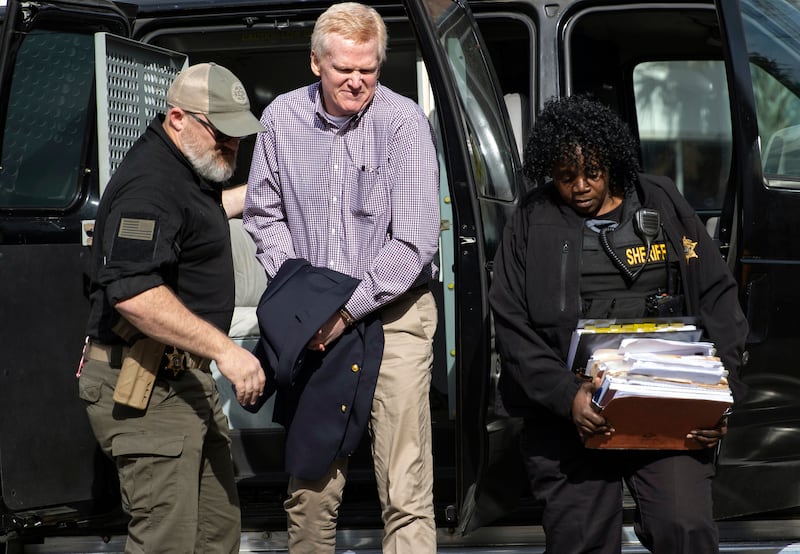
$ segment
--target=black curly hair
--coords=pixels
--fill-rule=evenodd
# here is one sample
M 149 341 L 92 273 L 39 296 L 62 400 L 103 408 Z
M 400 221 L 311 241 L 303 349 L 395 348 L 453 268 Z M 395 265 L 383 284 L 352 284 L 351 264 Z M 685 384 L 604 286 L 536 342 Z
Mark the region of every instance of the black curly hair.
M 592 172 L 608 169 L 610 190 L 615 194 L 623 195 L 636 183 L 639 170 L 638 145 L 626 124 L 608 107 L 588 95 L 576 95 L 547 101 L 537 118 L 524 152 L 524 174 L 539 187 L 551 179 L 555 164 L 564 162 L 575 167 L 579 166 L 578 148 L 586 155 L 585 169 Z

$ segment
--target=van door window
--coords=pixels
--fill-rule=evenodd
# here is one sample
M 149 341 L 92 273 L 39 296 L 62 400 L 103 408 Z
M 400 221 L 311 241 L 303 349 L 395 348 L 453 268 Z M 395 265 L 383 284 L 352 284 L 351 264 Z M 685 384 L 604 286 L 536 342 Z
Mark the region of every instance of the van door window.
M 723 61 L 709 60 L 687 60 L 646 62 L 636 65 L 632 73 L 643 169 L 647 172 L 670 176 L 695 210 L 719 211 L 722 205 L 731 160 L 731 125 L 725 68 Z
M 767 186 L 777 188 L 800 189 L 800 86 L 800 15 L 798 11 L 799 2 L 772 3 L 769 7 L 748 1 L 742 3 L 743 21 L 748 49 L 762 155 L 762 166 Z
M 0 174 L 0 208 L 53 209 L 67 209 L 78 198 L 82 181 L 81 166 L 89 122 L 89 105 L 93 88 L 94 63 L 92 35 L 82 35 L 59 32 L 33 31 L 23 41 L 18 54 L 10 91 L 7 117 L 2 149 L 2 170 Z
M 787 188 L 800 188 L 800 98 L 774 75 L 758 65 L 751 64 L 751 73 L 756 104 L 759 133 L 761 138 L 763 170 L 767 179 L 768 186 Z
M 499 87 L 495 81 L 496 75 L 487 67 L 485 47 L 477 35 L 470 19 L 459 9 L 457 2 L 443 10 L 443 5 L 435 0 L 425 0 L 425 5 L 433 23 L 437 40 L 446 56 L 455 85 L 455 92 L 460 105 L 472 169 L 472 173 L 479 202 L 485 255 L 487 260 L 492 260 L 501 236 L 505 221 L 516 205 L 512 203 L 518 196 L 517 182 L 521 182 L 517 150 L 506 111 L 502 110 L 503 100 L 500 96 Z
M 700 3 L 643 3 L 619 2 L 589 7 L 576 13 L 565 25 L 566 72 L 565 81 L 567 94 L 590 93 L 619 113 L 641 137 L 643 169 L 648 172 L 664 174 L 672 178 L 702 218 L 719 215 L 728 178 L 731 155 L 730 136 L 731 117 L 717 16 L 711 5 Z
M 498 83 L 503 94 L 520 160 L 524 159 L 524 150 L 528 136 L 531 122 L 532 88 L 532 65 L 535 28 L 530 20 L 518 14 L 504 13 L 476 13 L 475 15 L 485 47 L 489 53 L 498 78 Z
M 497 108 L 499 104 L 494 85 L 487 77 L 491 74 L 486 68 L 481 45 L 468 20 L 456 12 L 448 17 L 443 16 L 437 20 L 439 39 L 448 55 L 448 60 L 457 83 L 457 89 L 466 119 L 466 125 L 471 145 L 473 171 L 479 195 L 493 199 L 510 201 L 516 197 L 514 152 L 516 148 L 509 137 L 503 115 Z M 439 12 L 439 6 L 428 6 L 431 13 Z

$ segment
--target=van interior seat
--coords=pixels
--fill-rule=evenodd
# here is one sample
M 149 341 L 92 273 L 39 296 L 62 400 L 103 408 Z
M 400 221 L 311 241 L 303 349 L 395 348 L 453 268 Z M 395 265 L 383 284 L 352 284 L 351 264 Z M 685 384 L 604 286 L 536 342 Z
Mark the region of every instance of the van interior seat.
M 720 216 L 714 216 L 708 218 L 706 222 L 706 229 L 710 237 L 715 240 L 719 240 L 719 224 Z
M 229 219 L 235 282 L 235 306 L 229 334 L 233 341 L 252 352 L 258 342 L 260 335 L 256 310 L 267 283 L 265 271 L 256 257 L 256 246 L 248 232 L 243 227 L 241 218 Z M 219 372 L 216 362 L 211 363 L 211 372 L 216 382 L 223 409 L 231 429 L 258 429 L 277 428 L 281 426 L 271 421 L 274 404 L 274 396 L 270 397 L 258 412 L 252 413 L 243 409 L 237 401 L 234 389 L 230 381 Z M 239 460 L 237 470 L 240 476 L 252 474 L 247 460 Z
M 229 220 L 233 259 L 235 283 L 235 308 L 229 334 L 232 338 L 241 338 L 259 336 L 259 330 L 256 312 L 258 304 L 267 284 L 265 271 L 256 257 L 256 246 L 248 232 L 244 229 L 240 217 Z
M 779 129 L 768 139 L 764 157 L 764 172 L 768 174 L 785 175 L 797 175 L 800 171 L 800 124 L 780 129 Z
M 504 99 L 517 147 L 520 160 L 524 159 L 523 158 L 526 141 L 528 134 L 528 120 L 527 116 L 529 108 L 526 95 L 519 93 L 509 93 L 504 95 Z

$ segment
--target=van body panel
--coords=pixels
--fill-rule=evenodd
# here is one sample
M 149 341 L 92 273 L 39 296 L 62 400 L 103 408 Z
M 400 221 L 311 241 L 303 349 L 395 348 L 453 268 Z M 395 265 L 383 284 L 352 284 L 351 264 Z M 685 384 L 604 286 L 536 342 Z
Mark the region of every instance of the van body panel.
M 721 447 L 715 489 L 715 510 L 718 517 L 737 517 L 755 513 L 791 509 L 800 505 L 800 492 L 786 486 L 788 476 L 800 471 L 800 416 L 795 405 L 800 389 L 800 378 L 794 352 L 800 332 L 798 317 L 800 301 L 793 288 L 800 278 L 800 243 L 793 238 L 800 208 L 800 195 L 794 186 L 799 169 L 793 163 L 797 143 L 790 131 L 800 122 L 793 104 L 800 80 L 796 30 L 800 24 L 796 3 L 743 1 L 732 3 L 721 1 L 717 5 L 726 44 L 733 120 L 733 160 L 730 186 L 720 224 L 721 240 L 729 245 L 729 259 L 741 286 L 744 311 L 749 320 L 748 361 L 743 370 L 743 379 L 750 388 L 747 397 L 737 405 L 731 417 L 729 433 Z
M 23 521 L 48 522 L 74 518 L 82 508 L 108 511 L 115 496 L 83 409 L 78 401 L 75 375 L 81 355 L 87 308 L 82 279 L 86 250 L 81 245 L 81 220 L 93 213 L 89 194 L 93 178 L 84 161 L 94 141 L 89 106 L 93 106 L 91 60 L 85 47 L 92 38 L 73 34 L 71 29 L 91 27 L 117 33 L 130 32 L 129 21 L 113 3 L 96 0 L 92 2 L 10 3 L 6 10 L 0 80 L 2 95 L 2 167 L 0 185 L 0 272 L 7 287 L 0 304 L 5 323 L 0 338 L 3 363 L 0 373 L 0 401 L 3 407 L 0 419 L 0 484 L 3 511 L 13 512 Z M 45 149 L 32 149 L 36 143 Z

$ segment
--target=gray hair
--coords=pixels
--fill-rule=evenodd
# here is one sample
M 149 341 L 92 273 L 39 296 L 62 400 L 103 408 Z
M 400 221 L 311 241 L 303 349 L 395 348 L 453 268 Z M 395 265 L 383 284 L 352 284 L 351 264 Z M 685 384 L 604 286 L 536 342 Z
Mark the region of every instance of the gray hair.
M 377 56 L 379 65 L 383 64 L 386 58 L 387 38 L 387 31 L 384 21 L 374 8 L 355 2 L 344 2 L 332 5 L 318 18 L 315 24 L 311 39 L 311 50 L 315 52 L 317 56 L 322 57 L 328 53 L 328 39 L 330 35 L 335 34 L 358 43 L 365 43 L 374 39 L 377 43 Z

